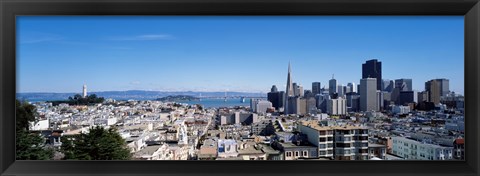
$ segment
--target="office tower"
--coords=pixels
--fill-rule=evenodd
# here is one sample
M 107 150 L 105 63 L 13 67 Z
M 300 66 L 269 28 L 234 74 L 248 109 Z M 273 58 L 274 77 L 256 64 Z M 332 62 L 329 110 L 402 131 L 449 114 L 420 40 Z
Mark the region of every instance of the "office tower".
M 278 92 L 278 90 L 276 86 L 277 85 L 273 85 L 271 89 L 271 92 Z
M 290 109 L 289 98 L 294 96 L 294 91 L 291 75 L 291 67 L 289 62 L 288 68 L 287 81 L 286 86 L 285 97 L 284 110 L 284 114 L 290 114 Z
M 323 94 L 316 95 L 317 104 L 317 108 L 321 110 L 322 114 L 323 113 L 327 112 L 327 106 L 328 100 L 330 100 L 331 99 L 329 94 L 327 93 L 321 93 Z
M 395 88 L 397 88 L 401 91 L 410 91 L 414 90 L 412 88 L 412 79 L 407 79 L 401 78 L 403 79 L 396 79 L 395 82 Z
M 332 75 L 332 79 L 330 80 L 329 81 L 329 94 L 332 95 L 333 93 L 337 93 L 337 87 L 338 89 L 337 85 L 337 81 Z
M 384 79 L 382 82 L 382 91 L 388 92 L 392 92 L 395 85 L 393 80 Z
M 250 108 L 251 112 L 255 112 L 258 110 L 256 110 L 258 102 L 260 99 L 256 99 L 252 98 L 250 100 Z
M 382 90 L 382 71 L 381 62 L 380 62 L 376 59 L 372 59 L 374 60 L 369 60 L 365 62 L 367 63 L 362 64 L 362 79 L 367 78 L 376 78 L 376 89 L 378 90 Z
M 280 108 L 285 108 L 284 101 L 285 103 L 285 91 L 279 91 L 278 94 L 278 100 L 279 98 L 278 102 L 278 106 L 275 108 L 279 108 L 276 110 L 280 110 Z
M 415 97 L 415 92 L 413 91 L 401 91 L 399 96 L 399 100 L 398 104 L 401 105 L 408 105 L 406 104 L 411 103 L 415 102 L 415 100 L 414 95 Z
M 304 91 L 303 86 L 299 85 L 297 85 L 295 89 L 296 91 L 294 92 L 296 92 L 295 96 L 298 96 L 303 97 L 304 95 Z
M 312 114 L 316 113 L 317 109 L 316 104 L 316 99 L 313 97 L 305 97 L 306 101 L 306 107 L 307 113 Z
M 441 94 L 440 89 L 440 85 L 438 81 L 436 80 L 430 80 L 425 83 L 425 90 L 428 91 L 428 102 L 432 102 L 436 105 L 438 105 L 440 102 L 440 96 Z
M 436 79 L 437 82 L 439 82 L 439 87 L 441 94 L 441 96 L 445 96 L 448 95 L 449 91 L 450 93 L 449 88 L 449 80 L 444 78 L 440 78 L 442 79 Z
M 417 93 L 418 97 L 418 99 L 417 97 L 419 103 L 424 102 L 428 102 L 428 91 L 421 91 L 423 92 L 419 92 Z
M 258 101 L 257 101 L 255 110 L 257 110 L 254 112 L 259 113 L 266 113 L 267 109 L 271 108 L 272 107 L 272 103 L 268 101 L 264 100 L 260 100 Z
M 279 93 L 278 91 L 276 92 L 271 92 L 267 93 L 267 100 L 271 102 L 273 107 L 275 107 L 276 110 L 278 110 L 279 106 L 280 108 L 279 101 L 280 101 L 279 97 Z
M 352 100 L 354 97 L 355 96 L 359 95 L 358 94 L 354 92 L 348 92 L 350 93 L 346 93 L 346 106 L 348 107 L 352 107 Z
M 339 97 L 343 97 L 344 95 L 344 88 L 343 87 L 345 86 L 341 85 L 338 85 L 337 88 L 337 92 Z
M 291 106 L 289 108 L 291 112 L 290 114 L 297 114 L 301 115 L 302 114 L 306 114 L 307 112 L 307 108 L 306 99 L 302 97 L 289 97 L 289 101 Z
M 267 100 L 271 102 L 273 107 L 275 107 L 276 110 L 279 110 L 279 108 L 283 107 L 284 91 L 280 91 L 280 93 L 275 85 L 273 85 L 271 89 L 271 92 L 267 93 Z
M 348 86 L 344 86 L 344 94 L 346 95 L 348 93 L 352 92 L 352 87 L 347 85 Z
M 377 90 L 376 93 L 377 109 L 378 110 L 383 110 L 384 106 L 384 101 L 383 92 L 379 90 Z
M 312 91 L 308 90 L 304 90 L 304 97 L 314 97 L 314 93 L 313 95 Z
M 347 86 L 348 87 L 349 87 L 351 92 L 358 92 L 357 87 L 354 82 L 350 82 L 352 83 L 348 83 Z
M 385 92 L 384 90 L 383 95 L 384 109 L 385 109 L 389 108 L 387 107 L 392 104 L 391 97 L 392 93 L 390 92 Z
M 338 99 L 332 99 L 328 100 L 327 107 L 327 113 L 331 115 L 345 115 L 347 110 L 346 109 L 346 101 L 344 98 L 340 97 L 336 98 Z
M 83 98 L 86 98 L 87 96 L 87 87 L 85 83 L 83 86 Z
M 304 93 L 303 86 L 300 85 L 296 83 L 293 83 L 293 90 L 294 96 L 300 96 L 300 97 L 304 95 Z
M 377 92 L 376 88 L 377 82 L 376 78 L 365 78 L 360 80 L 360 110 L 365 112 L 368 111 L 378 111 L 377 106 Z
M 312 85 L 312 91 L 313 95 L 316 95 L 321 93 L 321 83 L 319 82 L 313 82 Z

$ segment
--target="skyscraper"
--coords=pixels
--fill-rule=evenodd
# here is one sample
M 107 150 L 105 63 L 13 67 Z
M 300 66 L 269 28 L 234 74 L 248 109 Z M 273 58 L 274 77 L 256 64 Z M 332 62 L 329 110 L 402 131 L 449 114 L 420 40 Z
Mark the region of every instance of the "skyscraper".
M 329 81 L 329 94 L 331 95 L 335 93 L 337 93 L 337 87 L 338 89 L 337 84 L 337 80 L 333 78 L 335 77 L 332 75 L 332 79 L 330 80 Z
M 271 92 L 278 92 L 278 90 L 276 86 L 277 85 L 273 85 L 271 89 Z
M 401 79 L 396 79 L 395 82 L 395 88 L 399 88 L 400 91 L 410 91 L 414 90 L 412 88 L 412 79 L 407 79 L 403 78 Z
M 87 87 L 85 83 L 83 86 L 83 98 L 86 98 L 87 96 Z
M 384 79 L 382 82 L 382 91 L 391 92 L 393 91 L 395 84 L 394 86 L 394 81 L 392 80 Z
M 340 84 L 338 85 L 337 86 L 337 92 L 339 97 L 343 97 L 345 93 L 344 92 L 344 86 Z
M 353 82 L 349 83 L 348 82 L 347 86 L 350 87 L 351 92 L 358 92 L 356 84 Z
M 285 95 L 284 112 L 284 114 L 288 114 L 290 113 L 289 108 L 290 110 L 289 101 L 289 97 L 295 96 L 294 95 L 293 88 L 293 84 L 291 76 L 291 68 L 290 63 L 289 61 L 288 70 L 287 79 Z
M 376 89 L 378 90 L 382 90 L 382 71 L 381 62 L 380 62 L 376 59 L 372 59 L 374 60 L 369 60 L 365 62 L 367 63 L 362 64 L 362 79 L 365 78 L 376 78 L 377 83 L 376 84 Z
M 312 91 L 313 95 L 316 95 L 321 93 L 321 83 L 319 82 L 313 82 L 312 85 Z
M 425 84 L 425 90 L 428 91 L 428 102 L 432 102 L 436 105 L 438 105 L 440 102 L 440 98 L 441 94 L 440 89 L 440 85 L 438 81 L 434 79 L 434 80 L 427 81 Z
M 441 96 L 445 96 L 450 92 L 449 89 L 449 80 L 444 78 L 440 78 L 442 79 L 436 79 L 436 80 L 439 84 L 439 85 Z
M 368 111 L 378 111 L 377 99 L 377 94 L 376 85 L 377 81 L 376 78 L 365 78 L 360 80 L 360 110 L 365 112 Z
M 279 110 L 282 106 L 283 108 L 284 96 L 284 91 L 278 91 L 277 87 L 274 84 L 271 89 L 271 92 L 267 93 L 267 100 L 271 102 L 273 107 L 275 107 L 276 110 Z

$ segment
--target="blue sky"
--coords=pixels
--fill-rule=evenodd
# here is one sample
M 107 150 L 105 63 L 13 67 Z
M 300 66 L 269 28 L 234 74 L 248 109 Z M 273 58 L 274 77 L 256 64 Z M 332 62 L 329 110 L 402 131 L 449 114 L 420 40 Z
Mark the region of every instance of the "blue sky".
M 231 91 L 268 92 L 273 84 L 283 91 L 285 87 L 287 74 L 288 62 L 291 62 L 293 81 L 301 84 L 306 89 L 311 89 L 311 82 L 319 81 L 326 87 L 333 73 L 338 82 L 345 85 L 349 82 L 359 83 L 361 76 L 361 64 L 370 59 L 379 59 L 382 63 L 384 79 L 413 78 L 413 89 L 423 90 L 425 81 L 437 78 L 446 78 L 450 80 L 450 90 L 463 94 L 464 88 L 464 25 L 463 16 L 399 17 L 367 17 L 324 16 L 310 17 L 232 17 L 168 16 L 131 17 L 97 16 L 81 17 L 23 16 L 17 18 L 17 92 L 81 92 L 83 83 L 87 84 L 90 91 L 126 90 L 201 91 Z

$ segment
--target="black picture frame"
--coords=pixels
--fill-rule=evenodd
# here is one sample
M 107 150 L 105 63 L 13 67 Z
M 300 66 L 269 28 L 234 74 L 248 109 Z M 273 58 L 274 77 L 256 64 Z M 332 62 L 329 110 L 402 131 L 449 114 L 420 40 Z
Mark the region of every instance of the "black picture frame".
M 438 175 L 442 176 L 451 175 L 473 176 L 479 174 L 479 152 L 480 146 L 479 129 L 479 81 L 480 19 L 480 5 L 477 0 L 102 0 L 0 0 L 1 19 L 0 26 L 1 40 L 0 45 L 0 78 L 0 175 L 185 175 L 323 175 Z M 16 88 L 15 35 L 15 18 L 20 15 L 463 15 L 465 19 L 465 95 L 466 152 L 465 161 L 15 161 L 15 93 Z

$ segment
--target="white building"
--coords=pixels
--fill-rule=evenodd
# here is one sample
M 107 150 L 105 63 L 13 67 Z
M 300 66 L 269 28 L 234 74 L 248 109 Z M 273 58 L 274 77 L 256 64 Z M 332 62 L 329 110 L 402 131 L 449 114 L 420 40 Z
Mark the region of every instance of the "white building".
M 260 100 L 256 105 L 256 113 L 266 113 L 267 111 L 267 109 L 272 108 L 272 103 L 269 101 L 264 100 Z
M 392 148 L 393 154 L 401 157 L 407 160 L 450 160 L 453 158 L 452 153 L 453 147 L 445 147 L 433 144 L 429 144 L 410 139 L 403 137 L 392 137 L 392 142 L 393 146 Z
M 268 108 L 272 108 L 272 103 L 270 101 L 259 99 L 251 99 L 250 103 L 251 111 L 257 113 L 266 113 L 266 112 Z
M 327 107 L 327 113 L 331 115 L 344 115 L 347 113 L 346 106 L 346 99 L 339 97 L 336 99 L 332 99 L 328 100 Z
M 50 126 L 50 122 L 49 119 L 44 119 L 46 120 L 41 120 L 35 123 L 33 122 L 31 122 L 30 129 L 33 130 L 48 130 L 49 126 Z
M 218 157 L 221 158 L 226 158 L 237 157 L 238 155 L 237 146 L 237 142 L 234 140 L 230 139 L 226 139 L 224 140 L 220 139 L 218 142 Z

